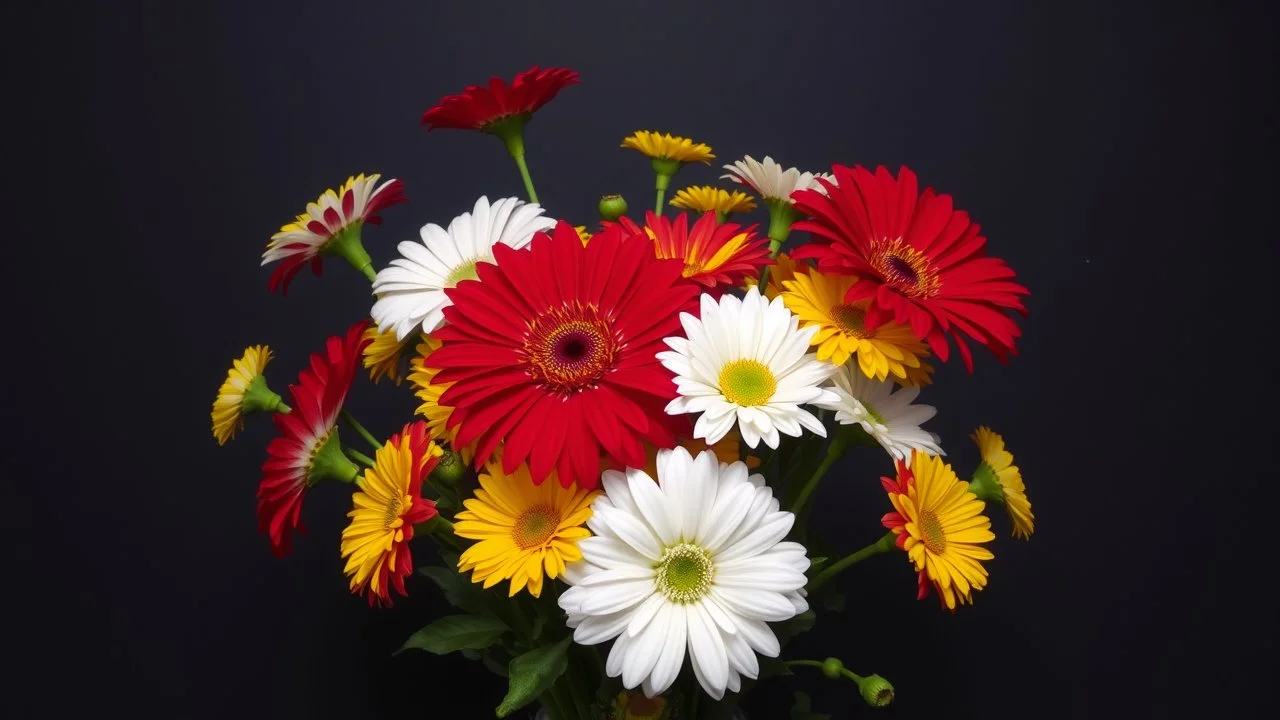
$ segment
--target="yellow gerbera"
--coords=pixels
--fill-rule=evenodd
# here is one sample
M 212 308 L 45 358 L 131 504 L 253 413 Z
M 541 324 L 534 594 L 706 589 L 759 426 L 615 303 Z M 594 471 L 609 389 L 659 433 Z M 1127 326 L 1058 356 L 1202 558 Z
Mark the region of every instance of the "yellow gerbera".
M 920 452 L 914 452 L 909 469 L 905 463 L 898 462 L 897 480 L 882 477 L 882 482 L 896 511 L 886 514 L 881 522 L 897 536 L 897 546 L 905 550 L 919 575 L 919 595 L 922 599 L 927 593 L 926 579 L 937 589 L 945 606 L 953 611 L 958 603 L 972 603 L 972 592 L 985 588 L 988 575 L 980 561 L 993 559 L 993 554 L 980 544 L 994 540 L 989 518 L 983 514 L 985 505 L 955 473 L 951 467 L 939 458 Z
M 997 486 L 1013 525 L 1013 536 L 1027 540 L 1034 531 L 1034 515 L 1019 468 L 1015 465 L 1013 455 L 1006 450 L 1002 436 L 985 427 L 979 427 L 970 436 L 978 446 L 983 460 L 974 473 L 974 482 L 981 486 Z
M 692 186 L 679 190 L 670 202 L 670 206 L 691 210 L 698 213 L 715 212 L 722 218 L 730 214 L 750 212 L 756 208 L 756 202 L 752 197 L 741 191 L 729 191 L 711 186 Z
M 663 160 L 673 160 L 683 163 L 701 162 L 706 163 L 715 158 L 711 148 L 707 144 L 696 143 L 687 138 L 648 131 L 637 131 L 623 140 L 621 147 L 636 150 L 652 159 Z
M 586 226 L 575 226 L 575 229 L 583 245 L 586 246 L 592 237 L 593 235 L 587 230 Z
M 784 291 L 783 283 L 794 278 L 797 270 L 801 268 L 796 262 L 785 253 L 779 253 L 774 259 L 773 263 L 768 266 L 768 279 L 764 291 L 765 296 L 771 301 Z M 758 285 L 758 278 L 748 277 L 745 284 L 744 290 Z
M 552 580 L 564 573 L 566 564 L 582 558 L 577 542 L 591 535 L 583 526 L 591 516 L 590 504 L 601 493 L 582 489 L 575 484 L 564 489 L 554 473 L 540 484 L 534 485 L 526 464 L 510 474 L 503 473 L 500 463 L 490 463 L 479 477 L 480 487 L 473 498 L 464 501 L 465 510 L 456 515 L 454 533 L 460 537 L 479 541 L 463 552 L 459 560 L 459 572 L 472 571 L 472 582 L 483 582 L 486 589 L 510 578 L 509 596 L 513 596 L 525 587 L 534 598 L 541 595 L 544 574 Z
M 474 446 L 456 448 L 457 427 L 448 428 L 447 423 L 453 411 L 453 407 L 441 405 L 439 401 L 442 394 L 452 386 L 451 382 L 437 384 L 433 381 L 439 370 L 425 366 L 423 360 L 442 345 L 439 341 L 429 336 L 422 335 L 416 349 L 416 356 L 411 359 L 408 379 L 415 389 L 415 395 L 423 402 L 414 412 L 424 417 L 432 437 L 444 440 L 454 452 L 461 454 L 465 462 L 469 464 L 473 458 Z
M 402 364 L 403 354 L 414 340 L 414 334 L 407 335 L 403 341 L 398 340 L 394 331 L 383 332 L 377 326 L 371 325 L 365 330 L 364 337 L 372 341 L 363 350 L 363 366 L 370 371 L 371 378 L 375 383 L 385 376 L 399 386 L 402 379 Z
M 891 375 L 901 384 L 912 386 L 929 383 L 933 368 L 920 359 L 928 356 L 927 346 L 916 337 L 909 327 L 886 321 L 869 332 L 863 325 L 871 299 L 860 300 L 850 304 L 845 302 L 846 293 L 859 279 L 848 275 L 825 275 L 813 268 L 781 283 L 785 289 L 781 294 L 786 306 L 797 315 L 803 328 L 817 325 L 819 329 L 809 342 L 817 348 L 817 358 L 841 366 L 856 354 L 859 368 L 867 377 L 882 381 Z
M 273 411 L 288 411 L 288 407 L 282 403 L 279 395 L 268 389 L 263 373 L 272 356 L 270 349 L 264 345 L 247 347 L 241 358 L 235 360 L 218 392 L 212 407 L 211 415 L 212 433 L 220 446 L 234 437 L 235 433 L 243 427 L 243 417 L 254 412 Z

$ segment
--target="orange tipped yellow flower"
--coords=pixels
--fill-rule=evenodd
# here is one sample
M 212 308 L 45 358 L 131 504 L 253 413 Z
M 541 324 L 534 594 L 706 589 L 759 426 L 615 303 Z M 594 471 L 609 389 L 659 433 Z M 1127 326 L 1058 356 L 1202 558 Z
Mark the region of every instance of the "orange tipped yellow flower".
M 850 303 L 845 303 L 846 292 L 859 280 L 851 275 L 827 275 L 811 269 L 783 282 L 782 298 L 787 307 L 798 317 L 802 328 L 816 325 L 820 329 L 811 337 L 810 344 L 817 347 L 817 358 L 841 366 L 856 354 L 859 369 L 866 377 L 882 381 L 891 376 L 902 385 L 916 386 L 930 382 L 933 368 L 920 360 L 928 355 L 928 348 L 908 327 L 891 322 L 885 322 L 868 331 L 864 324 L 871 298 Z
M 750 212 L 756 208 L 756 202 L 752 197 L 741 191 L 729 191 L 711 186 L 703 185 L 701 186 L 692 186 L 679 190 L 669 204 L 674 207 L 691 210 L 699 214 L 714 212 L 720 217 L 735 213 Z
M 800 265 L 785 253 L 779 253 L 774 259 L 769 268 L 768 278 L 764 292 L 765 297 L 771 301 L 780 295 L 784 290 L 783 283 L 795 278 L 797 270 L 809 269 L 807 265 Z M 749 289 L 758 285 L 758 278 L 748 277 L 743 289 Z
M 601 493 L 584 490 L 575 484 L 564 488 L 554 473 L 540 484 L 534 485 L 526 465 L 521 465 L 512 474 L 503 473 L 501 463 L 493 462 L 479 476 L 480 487 L 473 498 L 464 501 L 465 510 L 455 516 L 454 532 L 457 536 L 480 541 L 463 551 L 459 559 L 459 572 L 472 572 L 472 582 L 483 582 L 486 589 L 508 579 L 510 597 L 525 589 L 534 597 L 540 597 L 545 577 L 553 579 L 563 574 L 567 564 L 583 558 L 576 544 L 591 533 L 583 526 L 592 515 L 590 504 Z
M 363 366 L 370 371 L 370 377 L 376 383 L 383 377 L 387 377 L 398 386 L 403 378 L 403 361 L 405 352 L 415 340 L 414 334 L 407 335 L 403 341 L 397 340 L 396 333 L 391 331 L 383 332 L 378 327 L 371 325 L 364 333 L 365 338 L 372 341 L 363 350 Z
M 442 345 L 439 341 L 429 336 L 423 335 L 416 349 L 417 354 L 410 362 L 409 382 L 415 387 L 415 395 L 423 402 L 414 412 L 424 417 L 432 437 L 443 440 L 449 444 L 450 449 L 462 455 L 465 462 L 469 464 L 473 458 L 474 446 L 456 447 L 457 427 L 448 428 L 447 424 L 454 407 L 439 404 L 440 398 L 454 383 L 435 383 L 434 379 L 440 370 L 424 366 L 423 360 Z
M 687 138 L 648 131 L 637 131 L 623 140 L 621 147 L 639 151 L 651 159 L 664 160 L 673 160 L 683 163 L 701 162 L 706 163 L 715 158 L 711 148 L 707 144 L 696 143 Z
M 983 514 L 985 505 L 955 473 L 951 467 L 939 458 L 920 452 L 914 452 L 909 469 L 902 461 L 897 461 L 897 480 L 885 476 L 881 481 L 896 511 L 885 515 L 881 522 L 896 535 L 896 545 L 905 551 L 918 573 L 919 598 L 926 597 L 930 583 L 936 588 L 946 608 L 953 610 L 960 604 L 972 602 L 972 592 L 985 588 L 988 575 L 980 561 L 993 559 L 993 554 L 980 544 L 994 540 L 989 518 Z
M 269 390 L 262 375 L 273 354 L 265 344 L 247 348 L 241 358 L 235 360 L 218 392 L 212 407 L 211 416 L 212 432 L 219 445 L 225 445 L 243 426 L 243 417 L 254 412 L 273 411 L 281 407 L 280 396 Z
M 1034 515 L 1019 468 L 1015 465 L 1013 455 L 1006 450 L 1002 436 L 985 427 L 978 427 L 971 436 L 981 452 L 982 461 L 974 473 L 974 482 L 988 486 L 993 483 L 997 485 L 1013 525 L 1013 536 L 1026 540 L 1034 531 Z

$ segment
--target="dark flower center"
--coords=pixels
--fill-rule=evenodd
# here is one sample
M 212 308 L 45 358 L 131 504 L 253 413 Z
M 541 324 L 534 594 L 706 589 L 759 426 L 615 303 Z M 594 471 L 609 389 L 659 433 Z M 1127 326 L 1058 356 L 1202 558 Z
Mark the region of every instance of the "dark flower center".
M 523 352 L 527 371 L 534 380 L 552 390 L 571 393 L 592 387 L 615 366 L 620 344 L 614 334 L 609 320 L 601 316 L 593 306 L 574 306 L 548 309 L 531 323 L 525 337 Z

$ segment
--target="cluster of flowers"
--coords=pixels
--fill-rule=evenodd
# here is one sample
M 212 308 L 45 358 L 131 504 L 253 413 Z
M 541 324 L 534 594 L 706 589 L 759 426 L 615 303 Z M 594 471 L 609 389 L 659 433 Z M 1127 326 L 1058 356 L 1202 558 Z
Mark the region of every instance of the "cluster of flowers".
M 1015 352 L 1024 289 L 1004 262 L 987 254 L 979 227 L 946 196 L 919 187 L 913 172 L 834 165 L 830 174 L 804 172 L 748 157 L 724 167 L 734 191 L 698 185 L 674 193 L 674 218 L 663 213 L 669 182 L 685 165 L 714 160 L 710 146 L 666 134 L 638 131 L 621 143 L 651 159 L 657 201 L 641 222 L 627 218 L 624 199 L 605 195 L 595 231 L 544 214 L 525 160 L 524 127 L 537 110 L 579 77 L 573 70 L 535 69 L 445 98 L 422 117 L 426 127 L 480 130 L 502 140 L 522 176 L 529 200 L 482 198 L 446 226 L 428 224 L 379 271 L 362 245 L 361 229 L 403 198 L 401 181 L 361 174 L 321 196 L 270 239 L 262 264 L 277 263 L 268 288 L 284 292 L 305 265 L 318 274 L 324 257 L 341 257 L 373 282 L 370 317 L 328 341 L 282 398 L 265 383 L 269 348 L 252 346 L 234 364 L 213 405 L 213 436 L 225 444 L 252 412 L 271 415 L 279 435 L 268 445 L 258 496 L 259 525 L 277 556 L 289 554 L 306 495 L 323 480 L 350 484 L 353 505 L 339 546 L 352 591 L 388 605 L 414 570 L 414 536 L 431 535 L 446 566 L 419 567 L 464 613 L 438 619 L 408 640 L 406 647 L 467 654 L 512 679 L 500 716 L 537 699 L 553 717 L 595 717 L 612 706 L 624 717 L 712 716 L 770 668 L 820 667 L 828 676 L 853 679 L 873 705 L 888 702 L 893 690 L 880 676 L 859 676 L 836 660 L 775 662 L 787 638 L 813 623 L 813 594 L 864 557 L 900 548 L 916 572 L 920 598 L 933 588 L 950 611 L 985 587 L 992 532 L 986 505 L 1004 505 L 1018 537 L 1033 533 L 1033 517 L 1020 474 L 1000 436 L 982 426 L 973 435 L 983 459 L 966 482 L 944 460 L 940 438 L 921 427 L 936 411 L 914 401 L 953 346 L 972 372 L 971 344 L 983 345 L 1002 361 Z M 811 558 L 805 546 L 807 509 L 822 479 L 848 449 L 860 445 L 884 449 L 887 535 L 844 558 Z M 383 442 L 342 408 L 362 364 L 374 380 L 408 381 L 421 401 L 417 419 Z M 731 220 L 759 203 L 770 212 L 767 232 Z M 370 458 L 338 437 L 340 419 L 374 449 Z M 792 231 L 807 231 L 810 241 L 781 252 Z M 503 582 L 509 599 L 483 592 Z M 697 685 L 711 698 L 699 713 Z M 671 693 L 687 666 L 685 691 Z M 613 643 L 603 662 L 594 646 Z

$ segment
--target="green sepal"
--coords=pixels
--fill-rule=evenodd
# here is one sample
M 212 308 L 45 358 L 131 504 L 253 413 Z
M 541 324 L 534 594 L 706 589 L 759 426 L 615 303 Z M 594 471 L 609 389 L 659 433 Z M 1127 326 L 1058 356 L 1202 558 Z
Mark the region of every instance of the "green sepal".
M 566 670 L 568 666 L 567 650 L 572 640 L 572 636 L 567 636 L 557 643 L 541 646 L 512 659 L 508 667 L 509 689 L 501 704 L 495 710 L 497 717 L 505 717 L 534 701 L 539 696 L 546 692 Z
M 1003 488 L 1000 484 L 993 468 L 985 462 L 981 462 L 974 471 L 969 487 L 970 491 L 984 502 L 997 504 L 1002 506 L 1006 503 Z
M 479 615 L 453 615 L 440 618 L 412 635 L 396 653 L 411 649 L 421 649 L 436 654 L 442 655 L 461 650 L 479 650 L 500 642 L 501 638 L 509 629 L 505 623 L 491 616 Z
M 670 179 L 680 170 L 682 163 L 678 160 L 667 158 L 653 158 L 651 161 L 651 166 L 657 177 L 655 184 L 655 189 L 666 190 L 669 186 Z
M 283 405 L 281 396 L 269 389 L 264 375 L 257 375 L 250 382 L 243 396 L 241 414 L 248 415 L 263 412 L 278 412 Z
M 346 455 L 343 451 L 340 439 L 338 428 L 334 427 L 324 443 L 316 453 L 307 474 L 307 482 L 310 487 L 324 479 L 332 479 L 347 483 L 354 482 L 359 475 L 360 470 Z
M 356 221 L 342 229 L 331 238 L 320 251 L 320 255 L 338 257 L 345 260 L 354 268 L 363 274 L 372 282 L 376 275 L 372 267 L 372 259 L 362 245 L 361 233 L 363 221 Z

